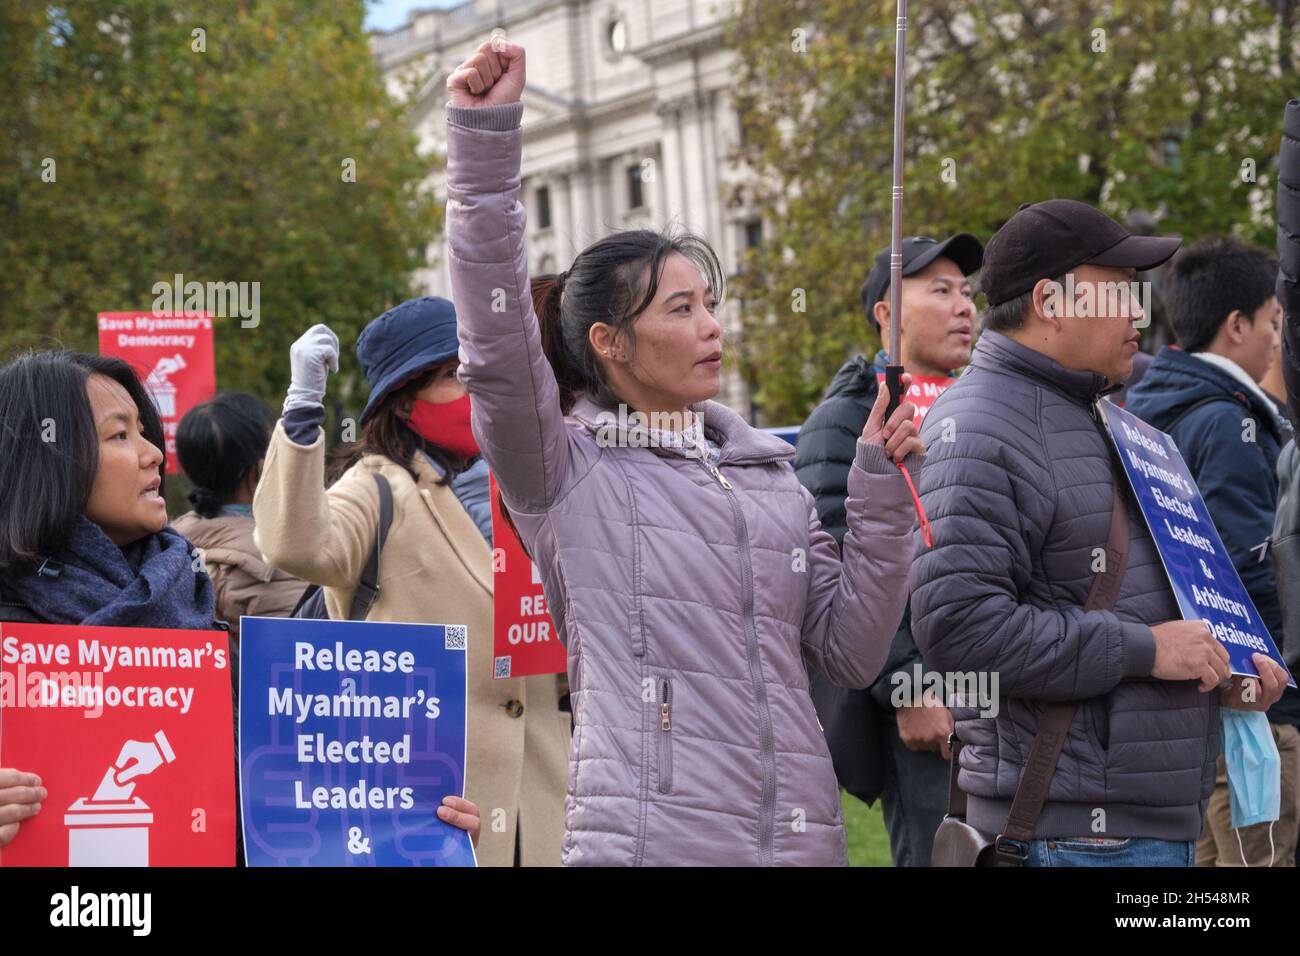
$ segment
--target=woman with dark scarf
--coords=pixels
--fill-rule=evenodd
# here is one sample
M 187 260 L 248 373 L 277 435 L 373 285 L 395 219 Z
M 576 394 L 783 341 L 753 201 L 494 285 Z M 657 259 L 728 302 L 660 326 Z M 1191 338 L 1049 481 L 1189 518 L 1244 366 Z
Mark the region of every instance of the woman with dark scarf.
M 0 621 L 35 623 L 181 629 L 224 628 L 213 619 L 214 601 L 212 585 L 190 542 L 169 526 L 163 494 L 164 438 L 160 418 L 132 369 L 120 359 L 54 350 L 24 354 L 0 368 Z M 37 775 L 0 768 L 0 847 L 15 837 L 20 821 L 35 814 L 46 794 Z

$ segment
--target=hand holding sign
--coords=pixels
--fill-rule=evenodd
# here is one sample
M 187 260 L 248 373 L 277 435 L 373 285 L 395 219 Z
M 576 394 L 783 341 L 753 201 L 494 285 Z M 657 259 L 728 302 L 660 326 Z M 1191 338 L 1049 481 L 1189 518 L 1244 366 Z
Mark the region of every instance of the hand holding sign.
M 0 767 L 0 849 L 9 843 L 17 833 L 21 821 L 35 815 L 48 795 L 38 775 Z
M 1156 650 L 1152 676 L 1164 680 L 1200 680 L 1199 688 L 1203 693 L 1213 690 L 1230 677 L 1230 660 L 1226 648 L 1216 640 L 1204 622 L 1178 620 L 1163 623 L 1152 627 Z
M 1229 685 L 1222 690 L 1220 700 L 1222 706 L 1245 711 L 1266 711 L 1280 699 L 1287 685 L 1288 675 L 1284 668 L 1264 654 L 1256 653 L 1251 657 L 1260 675 L 1259 680 L 1243 675 L 1234 675 Z
M 472 844 L 477 847 L 480 831 L 481 821 L 478 808 L 475 803 L 463 798 L 449 795 L 442 798 L 442 805 L 437 808 L 437 816 L 443 821 L 467 832 L 470 836 Z

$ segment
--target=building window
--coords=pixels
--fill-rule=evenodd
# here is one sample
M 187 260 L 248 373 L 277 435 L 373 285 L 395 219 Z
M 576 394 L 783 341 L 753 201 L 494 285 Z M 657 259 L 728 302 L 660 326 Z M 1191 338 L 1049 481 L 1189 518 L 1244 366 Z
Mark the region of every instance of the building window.
M 644 207 L 643 175 L 643 166 L 638 163 L 627 167 L 628 203 L 629 210 L 636 210 Z
M 540 231 L 552 227 L 552 220 L 549 187 L 543 186 L 536 191 L 537 215 L 537 227 Z
M 762 220 L 754 220 L 744 224 L 745 242 L 745 247 L 749 249 L 760 247 L 763 240 Z
M 607 40 L 610 51 L 616 56 L 621 55 L 627 48 L 627 29 L 625 19 L 618 17 L 609 22 L 607 28 Z

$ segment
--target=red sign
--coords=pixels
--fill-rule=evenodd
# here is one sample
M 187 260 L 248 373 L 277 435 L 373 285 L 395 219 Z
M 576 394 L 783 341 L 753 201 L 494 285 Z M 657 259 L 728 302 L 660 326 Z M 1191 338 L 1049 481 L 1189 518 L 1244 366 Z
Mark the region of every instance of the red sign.
M 100 312 L 98 316 L 100 354 L 121 358 L 133 367 L 159 410 L 165 434 L 168 473 L 177 474 L 181 472 L 175 449 L 175 437 L 178 422 L 191 408 L 211 398 L 215 391 L 215 374 L 212 318 L 206 313 L 160 314 L 149 312 Z
M 956 382 L 956 378 L 945 376 L 923 375 L 913 375 L 905 400 L 913 403 L 917 409 L 917 414 L 914 420 L 918 428 L 931 407 L 940 395 Z M 883 388 L 885 382 L 885 375 L 882 371 L 878 376 L 878 380 Z
M 0 765 L 39 775 L 49 794 L 37 815 L 23 821 L 15 838 L 0 854 L 3 866 L 233 866 L 235 861 L 235 767 L 231 676 L 227 634 L 218 631 L 0 624 Z
M 535 565 L 526 554 L 516 532 L 503 519 L 496 482 L 493 477 L 490 482 L 494 549 L 493 557 L 494 613 L 494 679 L 561 673 L 566 670 L 566 652 L 548 610 L 540 576 Z

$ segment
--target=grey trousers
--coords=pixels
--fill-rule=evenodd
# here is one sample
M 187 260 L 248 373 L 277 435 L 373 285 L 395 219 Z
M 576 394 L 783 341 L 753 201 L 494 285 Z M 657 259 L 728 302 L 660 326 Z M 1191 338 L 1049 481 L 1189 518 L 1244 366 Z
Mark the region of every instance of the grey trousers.
M 888 831 L 893 862 L 896 867 L 929 867 L 935 833 L 947 810 L 950 763 L 931 751 L 913 752 L 902 743 L 893 721 L 883 721 L 881 727 L 882 749 L 886 756 L 885 782 L 881 798 L 883 813 Z

